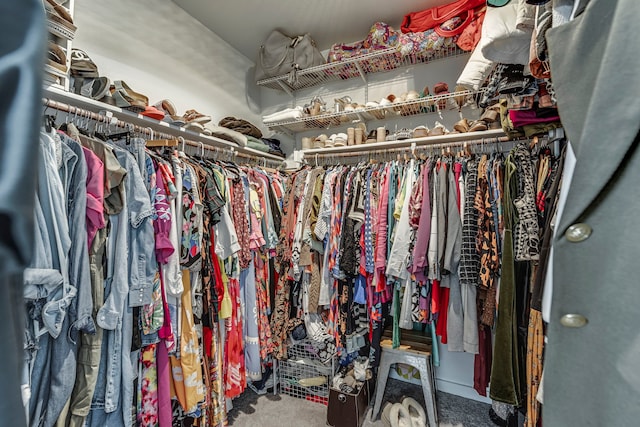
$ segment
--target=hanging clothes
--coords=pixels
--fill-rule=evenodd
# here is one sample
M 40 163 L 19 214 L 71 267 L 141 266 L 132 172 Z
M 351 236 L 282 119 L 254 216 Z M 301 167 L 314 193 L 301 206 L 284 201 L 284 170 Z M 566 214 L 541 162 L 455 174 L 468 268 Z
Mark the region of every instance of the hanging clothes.
M 145 149 L 145 140 L 136 137 L 105 141 L 82 135 L 70 124 L 66 134 L 56 131 L 42 134 L 36 214 L 40 249 L 25 277 L 26 304 L 33 316 L 27 327 L 25 389 L 34 390 L 27 402 L 31 425 L 91 425 L 124 426 L 132 424 L 170 426 L 183 420 L 207 420 L 208 425 L 223 425 L 226 418 L 225 396 L 235 396 L 246 388 L 248 362 L 258 378 L 271 357 L 273 346 L 258 344 L 271 342 L 268 316 L 274 311 L 269 292 L 276 277 L 269 268 L 275 250 L 287 180 L 251 166 L 242 167 L 190 157 L 177 151 Z M 247 338 L 236 333 L 256 311 L 261 312 L 256 330 L 257 350 L 248 355 Z M 228 331 L 218 329 L 219 318 L 224 318 Z M 79 337 L 74 341 L 66 340 L 67 335 Z M 239 243 L 249 238 L 246 247 Z

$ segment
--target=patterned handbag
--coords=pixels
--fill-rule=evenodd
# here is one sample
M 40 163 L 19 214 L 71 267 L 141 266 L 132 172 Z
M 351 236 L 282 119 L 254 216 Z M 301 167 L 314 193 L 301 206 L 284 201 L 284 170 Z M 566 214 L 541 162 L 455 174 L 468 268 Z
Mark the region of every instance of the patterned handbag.
M 364 40 L 347 44 L 339 43 L 333 45 L 329 51 L 327 61 L 330 62 L 342 62 L 357 57 L 371 53 L 389 49 L 398 45 L 400 33 L 384 22 L 377 22 L 372 25 L 367 36 Z M 398 61 L 383 61 L 378 59 L 374 60 L 366 60 L 359 62 L 366 73 L 377 72 L 387 70 L 389 66 Z M 348 63 L 340 67 L 335 71 L 341 78 L 345 79 L 359 76 L 359 72 L 353 63 Z

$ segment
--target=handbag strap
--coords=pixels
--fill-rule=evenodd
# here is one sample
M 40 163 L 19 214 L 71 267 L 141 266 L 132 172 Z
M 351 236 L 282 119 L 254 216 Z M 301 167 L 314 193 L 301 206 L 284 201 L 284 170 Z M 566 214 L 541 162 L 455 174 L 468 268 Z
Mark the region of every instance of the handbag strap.
M 457 2 L 444 6 L 437 7 L 432 10 L 432 18 L 438 22 L 442 23 L 451 18 L 455 16 L 460 15 L 467 10 L 472 10 L 477 8 L 481 6 L 486 6 L 486 0 L 460 0 Z
M 470 7 L 466 4 L 471 2 L 468 0 L 459 0 L 458 2 L 446 6 L 436 7 L 432 9 L 432 15 L 433 19 L 437 22 L 443 22 L 463 12 L 466 8 Z
M 290 49 L 291 49 L 290 44 L 284 54 L 278 63 L 270 66 L 265 65 L 264 60 L 264 53 L 265 47 L 266 46 L 262 45 L 259 53 L 260 61 L 261 65 L 264 70 L 271 69 L 281 66 L 287 58 L 287 56 L 286 52 Z

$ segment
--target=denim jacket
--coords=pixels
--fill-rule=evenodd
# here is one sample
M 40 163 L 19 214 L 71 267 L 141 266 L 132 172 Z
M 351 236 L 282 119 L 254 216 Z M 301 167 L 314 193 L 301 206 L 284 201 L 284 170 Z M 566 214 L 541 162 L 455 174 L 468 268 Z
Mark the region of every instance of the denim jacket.
M 105 349 L 106 353 L 101 360 L 101 367 L 93 405 L 94 410 L 104 405 L 104 412 L 108 414 L 105 421 L 100 415 L 92 417 L 92 422 L 101 419 L 98 423 L 102 425 L 122 425 L 123 420 L 128 426 L 130 417 L 130 402 L 132 401 L 134 373 L 130 357 L 132 334 L 132 307 L 151 303 L 152 284 L 155 274 L 155 244 L 151 217 L 153 212 L 149 196 L 136 161 L 126 150 L 114 146 L 114 151 L 118 160 L 127 171 L 125 179 L 124 204 L 122 211 L 117 215 L 111 217 L 112 228 L 108 245 L 109 263 L 106 285 L 107 291 L 104 305 L 98 312 L 97 320 L 99 325 L 106 330 Z
M 61 380 L 75 373 L 75 355 L 72 342 L 67 334 L 70 327 L 68 312 L 73 311 L 77 290 L 69 281 L 69 254 L 72 244 L 69 233 L 64 186 L 58 171 L 65 161 L 76 157 L 67 146 L 63 148 L 69 151 L 65 155 L 60 138 L 54 134 L 42 134 L 40 140 L 40 152 L 38 168 L 38 191 L 36 197 L 35 215 L 36 223 L 33 259 L 24 276 L 24 296 L 29 314 L 26 332 L 26 344 L 25 389 L 33 392 L 29 404 L 29 417 L 34 423 L 47 422 L 51 417 L 55 420 L 74 384 L 66 384 Z
M 77 300 L 72 318 L 74 330 L 80 330 L 91 334 L 95 333 L 95 327 L 92 317 L 93 304 L 91 288 L 88 245 L 86 227 L 87 190 L 86 186 L 87 172 L 87 166 L 81 145 L 74 140 L 64 135 L 60 135 L 62 141 L 71 151 L 63 150 L 63 162 L 59 171 L 66 191 L 67 199 L 67 211 L 71 244 L 69 256 L 69 279 L 71 284 L 77 288 Z

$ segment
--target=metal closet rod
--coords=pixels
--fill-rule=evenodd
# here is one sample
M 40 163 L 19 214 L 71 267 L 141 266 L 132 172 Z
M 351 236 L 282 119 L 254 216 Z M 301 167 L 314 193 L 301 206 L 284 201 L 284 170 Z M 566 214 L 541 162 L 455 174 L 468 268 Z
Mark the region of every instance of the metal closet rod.
M 115 126 L 121 128 L 131 130 L 138 133 L 142 133 L 146 135 L 157 137 L 161 139 L 177 139 L 174 135 L 152 130 L 150 127 L 143 127 L 120 120 L 114 117 L 110 117 L 68 104 L 52 100 L 47 98 L 43 98 L 43 104 L 47 107 L 79 116 L 79 118 L 83 118 Z M 192 141 L 187 141 L 188 145 L 200 146 L 200 144 Z
M 378 154 L 394 153 L 398 152 L 400 153 L 408 151 L 413 152 L 417 150 L 431 150 L 429 151 L 450 147 L 460 147 L 462 148 L 469 145 L 485 145 L 495 144 L 503 142 L 515 141 L 519 141 L 522 139 L 513 140 L 506 137 L 495 137 L 440 143 L 424 145 L 418 145 L 414 142 L 409 146 L 405 146 L 401 147 L 348 153 L 349 152 L 343 152 L 339 153 L 333 152 L 325 152 L 327 153 L 318 152 L 311 156 L 308 156 L 311 158 L 316 156 L 321 157 L 359 157 Z M 529 140 L 527 138 L 521 140 Z
M 254 162 L 258 165 L 267 166 L 269 165 L 279 167 L 282 163 L 282 161 L 264 157 L 255 156 L 250 154 L 234 151 L 235 156 L 244 158 Z
M 319 160 L 324 164 L 342 163 L 340 159 L 347 158 L 354 158 L 374 160 L 378 158 L 390 159 L 396 154 L 410 154 L 415 155 L 417 151 L 424 152 L 431 154 L 440 154 L 436 151 L 454 147 L 461 149 L 469 148 L 470 146 L 486 148 L 488 152 L 498 150 L 501 152 L 508 151 L 519 142 L 528 142 L 537 137 L 525 137 L 515 139 L 511 139 L 506 136 L 500 137 L 482 138 L 425 145 L 417 145 L 413 143 L 409 146 L 381 150 L 364 151 L 352 153 L 316 153 L 307 158 L 309 165 L 315 160 L 316 166 Z M 546 136 L 537 138 L 541 144 L 546 144 L 550 139 Z M 504 143 L 512 143 L 506 150 L 502 145 Z
M 268 163 L 272 165 L 280 165 L 281 161 L 264 157 L 260 157 L 245 153 L 239 152 L 231 148 L 213 146 L 211 145 L 189 140 L 182 137 L 178 138 L 174 135 L 158 131 L 154 131 L 151 127 L 144 127 L 132 124 L 118 119 L 114 117 L 110 117 L 71 105 L 46 98 L 43 98 L 43 104 L 47 107 L 91 120 L 111 125 L 160 139 L 179 139 L 184 141 L 189 146 L 203 150 L 209 150 L 209 152 L 221 153 L 227 155 L 231 158 L 239 156 L 264 166 Z

